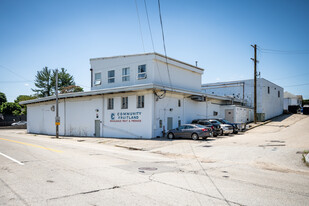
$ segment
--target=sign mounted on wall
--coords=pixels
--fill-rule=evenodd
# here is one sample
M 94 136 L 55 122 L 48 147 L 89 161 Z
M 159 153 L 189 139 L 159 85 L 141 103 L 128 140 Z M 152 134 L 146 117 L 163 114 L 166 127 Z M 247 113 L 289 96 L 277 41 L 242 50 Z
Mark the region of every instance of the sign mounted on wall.
M 120 112 L 116 113 L 111 113 L 110 119 L 111 118 L 110 122 L 141 122 L 141 118 L 142 112 Z

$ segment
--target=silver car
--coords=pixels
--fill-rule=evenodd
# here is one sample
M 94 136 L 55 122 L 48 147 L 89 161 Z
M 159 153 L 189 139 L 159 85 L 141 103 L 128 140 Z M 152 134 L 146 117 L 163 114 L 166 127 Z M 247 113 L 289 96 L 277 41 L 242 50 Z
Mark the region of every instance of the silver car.
M 206 126 L 195 124 L 184 124 L 177 128 L 168 131 L 167 136 L 170 139 L 172 139 L 176 137 L 192 138 L 194 140 L 198 140 L 201 136 L 203 139 L 207 139 L 207 137 L 212 136 L 212 134 L 211 129 L 204 127 Z

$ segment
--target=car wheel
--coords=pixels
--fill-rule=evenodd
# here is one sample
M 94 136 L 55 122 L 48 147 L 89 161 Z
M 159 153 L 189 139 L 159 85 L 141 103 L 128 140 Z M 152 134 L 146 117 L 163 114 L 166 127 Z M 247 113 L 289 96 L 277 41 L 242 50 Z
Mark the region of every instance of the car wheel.
M 169 139 L 173 139 L 174 138 L 174 134 L 172 133 L 168 133 L 168 137 Z
M 219 135 L 215 134 L 214 133 L 213 137 L 217 137 Z
M 205 140 L 209 137 L 203 137 L 203 140 Z
M 191 136 L 193 140 L 198 140 L 199 138 L 199 136 L 195 133 L 194 132 Z
M 233 134 L 238 134 L 238 131 L 234 131 L 236 132 L 233 132 Z

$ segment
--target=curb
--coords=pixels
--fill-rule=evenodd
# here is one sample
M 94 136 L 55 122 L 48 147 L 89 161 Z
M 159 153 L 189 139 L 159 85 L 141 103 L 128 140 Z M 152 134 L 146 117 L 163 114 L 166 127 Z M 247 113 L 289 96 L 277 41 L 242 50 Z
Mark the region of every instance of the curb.
M 309 163 L 309 152 L 305 157 L 305 161 L 308 165 Z
M 261 123 L 248 128 L 248 129 L 245 130 L 248 131 L 255 128 L 269 123 L 273 121 L 272 120 L 268 120 L 266 121 Z

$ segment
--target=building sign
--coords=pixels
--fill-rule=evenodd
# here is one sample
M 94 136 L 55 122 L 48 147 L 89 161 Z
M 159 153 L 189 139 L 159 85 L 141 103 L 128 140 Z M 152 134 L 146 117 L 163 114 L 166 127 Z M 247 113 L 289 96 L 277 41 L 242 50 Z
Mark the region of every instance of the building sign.
M 111 118 L 110 122 L 141 122 L 141 116 L 142 112 L 119 112 L 115 113 L 111 113 L 110 119 Z

